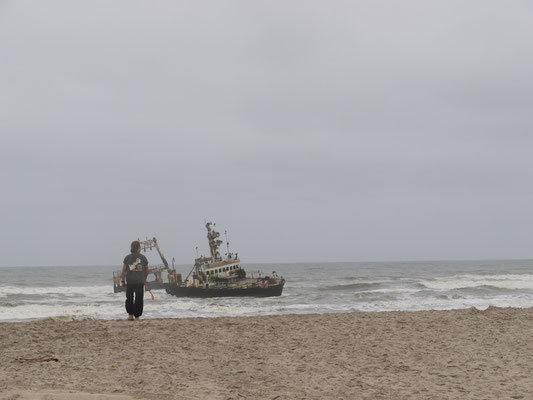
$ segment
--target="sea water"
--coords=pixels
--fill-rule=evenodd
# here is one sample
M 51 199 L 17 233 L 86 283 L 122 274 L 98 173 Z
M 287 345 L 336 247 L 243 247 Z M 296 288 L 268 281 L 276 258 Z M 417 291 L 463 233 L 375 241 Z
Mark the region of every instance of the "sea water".
M 169 318 L 239 316 L 344 312 L 354 311 L 437 310 L 468 308 L 484 309 L 490 307 L 533 307 L 533 260 L 506 260 L 500 261 L 449 261 L 322 263 L 262 264 L 243 264 L 249 275 L 258 273 L 269 274 L 275 271 L 287 280 L 282 296 L 267 298 L 210 298 L 206 299 L 180 298 L 169 295 L 163 290 L 154 290 L 155 301 L 151 301 L 150 293 L 145 294 L 143 318 Z M 125 318 L 126 314 L 124 309 L 125 293 L 113 293 L 112 272 L 120 268 L 114 266 L 67 267 L 0 267 L 0 322 L 26 321 L 49 319 L 69 320 L 94 318 L 103 319 Z M 176 267 L 185 276 L 189 272 L 190 266 Z

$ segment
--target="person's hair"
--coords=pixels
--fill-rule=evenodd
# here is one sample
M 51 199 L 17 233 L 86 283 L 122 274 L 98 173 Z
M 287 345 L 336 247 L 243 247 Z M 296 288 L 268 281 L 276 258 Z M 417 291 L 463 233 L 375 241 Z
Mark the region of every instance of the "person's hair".
M 141 247 L 140 242 L 136 240 L 131 243 L 131 253 L 133 253 L 137 252 L 140 248 Z

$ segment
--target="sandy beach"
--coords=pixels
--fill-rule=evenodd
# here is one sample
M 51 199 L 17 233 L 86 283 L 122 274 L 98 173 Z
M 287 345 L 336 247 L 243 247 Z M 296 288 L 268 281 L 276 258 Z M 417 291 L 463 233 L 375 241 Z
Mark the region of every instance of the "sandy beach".
M 96 320 L 62 322 L 1 323 L 0 399 L 59 399 L 100 400 L 153 399 L 462 399 L 533 399 L 533 309 L 512 309 L 490 308 L 484 311 L 475 310 L 326 314 L 200 319 L 148 319 L 137 322 Z

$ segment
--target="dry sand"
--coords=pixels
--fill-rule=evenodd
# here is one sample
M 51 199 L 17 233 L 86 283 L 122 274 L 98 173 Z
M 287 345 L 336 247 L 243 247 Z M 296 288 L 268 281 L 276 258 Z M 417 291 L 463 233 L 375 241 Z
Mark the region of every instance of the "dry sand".
M 490 308 L 486 311 L 468 310 L 413 312 L 360 313 L 198 319 L 178 319 L 130 321 L 105 321 L 0 323 L 0 399 L 87 400 L 166 399 L 493 399 L 533 399 L 533 309 L 522 310 Z

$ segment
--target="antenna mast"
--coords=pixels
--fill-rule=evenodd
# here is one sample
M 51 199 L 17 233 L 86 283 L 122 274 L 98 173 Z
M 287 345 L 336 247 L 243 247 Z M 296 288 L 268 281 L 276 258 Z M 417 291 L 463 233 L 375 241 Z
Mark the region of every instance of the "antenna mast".
M 225 237 L 227 246 L 227 250 L 228 258 L 232 257 L 231 256 L 229 248 L 229 244 L 227 236 L 227 230 L 225 230 Z

